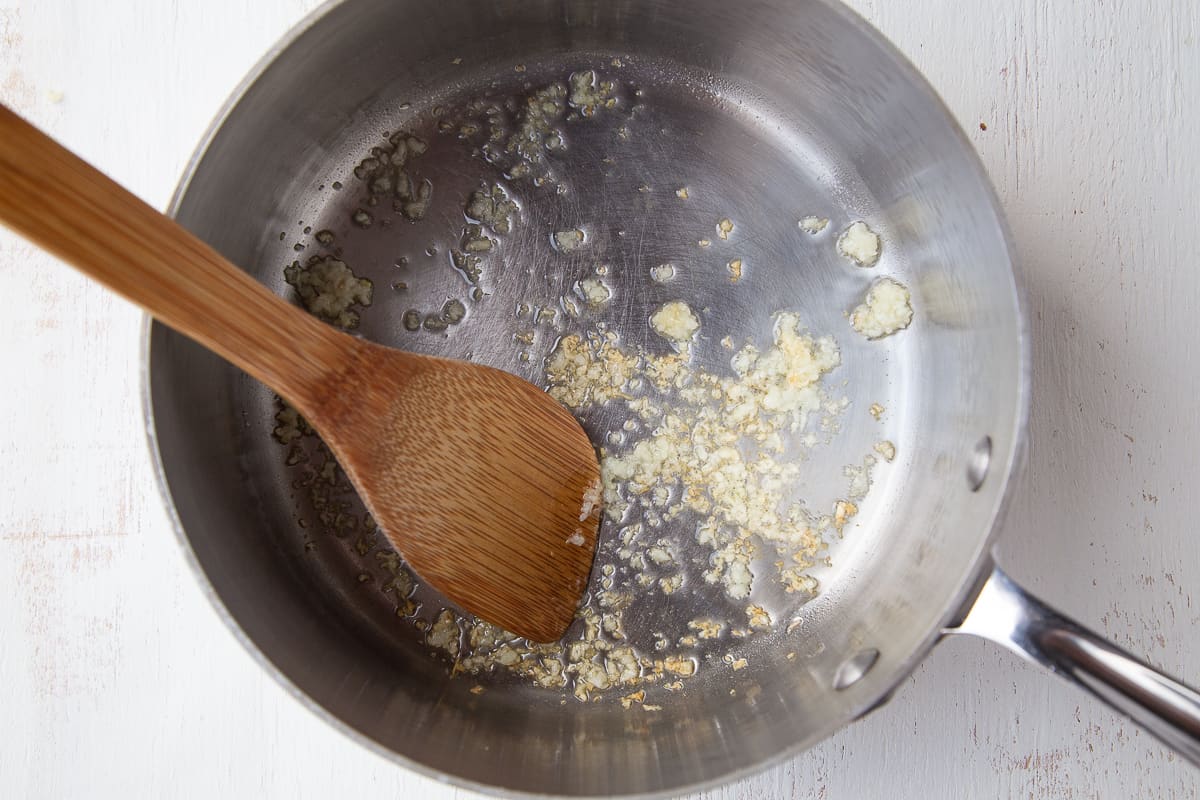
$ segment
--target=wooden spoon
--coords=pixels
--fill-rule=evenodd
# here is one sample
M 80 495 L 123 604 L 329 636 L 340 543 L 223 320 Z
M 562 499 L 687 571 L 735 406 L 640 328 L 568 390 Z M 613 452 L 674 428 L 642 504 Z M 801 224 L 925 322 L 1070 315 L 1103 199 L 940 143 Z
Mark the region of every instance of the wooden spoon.
M 321 434 L 389 539 L 420 576 L 462 607 L 514 633 L 542 642 L 560 639 L 573 618 L 592 567 L 599 515 L 599 469 L 592 445 L 572 415 L 538 388 L 503 371 L 473 364 L 406 353 L 364 341 L 330 327 L 279 298 L 170 219 L 161 214 L 0 105 L 0 221 L 150 312 L 155 318 L 209 348 L 287 398 Z

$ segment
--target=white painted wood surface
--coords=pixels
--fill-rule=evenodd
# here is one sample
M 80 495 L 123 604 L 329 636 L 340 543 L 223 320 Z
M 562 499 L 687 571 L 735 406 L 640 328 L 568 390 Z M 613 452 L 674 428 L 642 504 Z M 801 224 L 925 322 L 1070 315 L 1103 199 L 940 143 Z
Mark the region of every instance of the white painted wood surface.
M 1194 510 L 1200 436 L 1196 314 L 1200 314 L 1200 7 L 1193 1 L 1037 0 L 852 1 L 927 74 L 974 140 L 1002 196 L 1019 245 L 1031 301 L 1036 381 L 1030 459 L 1000 551 L 1009 571 L 1048 599 L 1175 674 L 1200 685 L 1200 598 L 1190 596 L 1200 577 Z M 259 670 L 218 620 L 185 568 L 153 485 L 136 400 L 140 313 L 0 230 L 0 367 L 0 464 L 0 797 L 474 797 L 406 772 L 349 742 L 296 704 Z M 1194 798 L 1200 774 L 1078 691 L 983 643 L 954 639 L 938 647 L 890 705 L 791 763 L 703 796 L 725 800 L 803 798 L 1121 797 Z M 152 203 L 163 207 L 193 146 L 223 99 L 270 44 L 317 3 L 313 0 L 175 0 L 167 1 L 0 0 L 0 97 Z

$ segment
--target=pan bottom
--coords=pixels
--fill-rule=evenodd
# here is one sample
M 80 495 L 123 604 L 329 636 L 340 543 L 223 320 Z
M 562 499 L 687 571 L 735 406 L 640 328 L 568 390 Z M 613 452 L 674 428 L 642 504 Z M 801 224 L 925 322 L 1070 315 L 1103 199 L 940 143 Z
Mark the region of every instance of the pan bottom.
M 296 178 L 260 260 L 267 280 L 324 319 L 396 348 L 489 363 L 546 387 L 573 408 L 607 463 L 609 507 L 584 612 L 562 644 L 536 647 L 460 614 L 399 561 L 320 441 L 281 401 L 247 380 L 233 400 L 245 414 L 243 469 L 265 509 L 280 554 L 324 602 L 399 667 L 418 654 L 466 676 L 476 692 L 503 685 L 524 703 L 593 701 L 658 706 L 669 693 L 823 647 L 805 635 L 807 618 L 830 604 L 838 583 L 886 526 L 892 482 L 909 440 L 899 413 L 910 330 L 870 342 L 847 319 L 881 274 L 905 280 L 906 263 L 869 193 L 842 166 L 844 160 L 797 126 L 785 127 L 748 92 L 678 66 L 617 53 L 591 53 L 485 70 L 418 98 L 374 109 L 345 131 L 324 162 Z M 839 250 L 839 235 L 860 219 L 882 237 L 882 256 L 866 269 Z

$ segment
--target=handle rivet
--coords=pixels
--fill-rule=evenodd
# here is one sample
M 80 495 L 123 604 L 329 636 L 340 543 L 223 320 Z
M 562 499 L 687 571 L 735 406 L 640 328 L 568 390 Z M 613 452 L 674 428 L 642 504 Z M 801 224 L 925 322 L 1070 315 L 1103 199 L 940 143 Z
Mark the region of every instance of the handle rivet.
M 984 436 L 975 446 L 969 461 L 966 474 L 969 487 L 971 491 L 978 491 L 986 479 L 989 470 L 992 447 L 992 441 L 990 436 Z
M 833 687 L 839 691 L 843 690 L 855 684 L 864 677 L 876 663 L 880 655 L 880 651 L 874 648 L 868 648 L 860 652 L 843 662 L 838 668 L 833 680 Z

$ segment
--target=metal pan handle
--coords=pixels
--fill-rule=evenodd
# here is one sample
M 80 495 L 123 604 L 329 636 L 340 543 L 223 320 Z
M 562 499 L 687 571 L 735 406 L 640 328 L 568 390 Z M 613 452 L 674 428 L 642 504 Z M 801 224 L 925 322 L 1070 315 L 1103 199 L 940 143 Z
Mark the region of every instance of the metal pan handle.
M 1025 591 L 995 566 L 969 612 L 959 625 L 944 632 L 975 635 L 1003 645 L 1029 661 L 1040 664 L 1085 688 L 1116 710 L 1123 713 L 1195 765 L 1200 766 L 1200 693 L 1160 672 L 1068 618 Z

